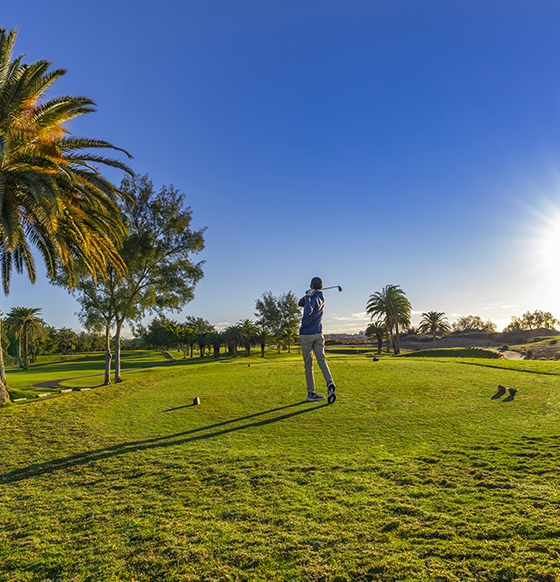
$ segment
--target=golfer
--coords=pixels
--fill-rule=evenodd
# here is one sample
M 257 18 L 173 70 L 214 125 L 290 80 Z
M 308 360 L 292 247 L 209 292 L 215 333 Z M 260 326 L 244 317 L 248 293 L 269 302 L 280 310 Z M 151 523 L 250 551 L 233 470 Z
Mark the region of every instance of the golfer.
M 335 385 L 325 358 L 324 347 L 324 338 L 322 332 L 322 322 L 324 307 L 324 297 L 321 290 L 323 286 L 322 281 L 319 277 L 314 277 L 311 282 L 310 289 L 298 303 L 299 307 L 303 307 L 303 313 L 300 331 L 300 342 L 305 368 L 305 375 L 308 393 L 307 402 L 323 401 L 325 397 L 316 393 L 313 372 L 313 353 L 326 381 L 328 392 L 328 403 L 332 404 L 336 399 Z

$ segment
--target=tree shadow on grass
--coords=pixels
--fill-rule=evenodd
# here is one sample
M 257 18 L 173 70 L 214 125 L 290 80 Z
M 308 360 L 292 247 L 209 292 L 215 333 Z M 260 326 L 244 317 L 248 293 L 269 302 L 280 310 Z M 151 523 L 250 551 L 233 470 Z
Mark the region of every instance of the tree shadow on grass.
M 146 450 L 164 448 L 181 445 L 222 436 L 230 433 L 268 425 L 320 409 L 329 405 L 324 403 L 295 411 L 280 414 L 254 422 L 246 422 L 261 416 L 277 413 L 291 408 L 303 406 L 307 401 L 297 403 L 202 427 L 162 437 L 127 442 L 112 446 L 65 457 L 16 469 L 4 474 L 0 474 L 0 484 L 6 484 L 73 468 L 112 457 Z M 240 426 L 222 428 L 235 423 L 245 423 Z

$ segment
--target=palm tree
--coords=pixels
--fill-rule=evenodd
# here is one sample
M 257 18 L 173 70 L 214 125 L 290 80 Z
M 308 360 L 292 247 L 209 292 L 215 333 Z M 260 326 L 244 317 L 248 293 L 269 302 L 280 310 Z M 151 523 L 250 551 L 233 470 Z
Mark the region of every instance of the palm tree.
M 22 349 L 22 326 L 20 318 L 14 312 L 22 308 L 12 308 L 5 321 L 5 324 L 9 332 L 13 334 L 17 342 L 17 359 L 19 368 L 23 368 L 22 357 L 21 359 Z
M 257 328 L 254 338 L 256 343 L 260 345 L 261 349 L 261 357 L 265 358 L 265 348 L 267 343 L 271 341 L 273 337 L 269 330 L 263 327 Z
M 209 332 L 203 331 L 199 331 L 196 335 L 196 344 L 198 345 L 200 352 L 200 354 L 199 354 L 201 358 L 205 356 L 205 349 L 209 344 L 208 340 Z
M 254 345 L 256 332 L 257 331 L 254 323 L 250 319 L 246 319 L 241 321 L 236 325 L 243 331 L 243 335 L 240 342 L 243 347 L 245 347 L 247 357 L 251 357 L 251 346 Z
M 387 285 L 382 290 L 371 295 L 366 307 L 366 312 L 372 318 L 383 318 L 392 337 L 393 348 L 396 355 L 400 352 L 400 333 L 399 328 L 405 328 L 410 325 L 411 305 L 402 289 L 396 285 Z
M 237 350 L 238 346 L 242 345 L 245 338 L 245 331 L 238 325 L 234 326 L 230 326 L 224 331 L 225 343 L 228 347 L 228 353 L 234 357 L 237 357 Z
M 210 332 L 207 337 L 207 345 L 212 345 L 214 352 L 214 357 L 218 359 L 220 348 L 224 342 L 224 334 L 220 332 Z
M 436 348 L 436 334 L 439 332 L 445 335 L 450 332 L 451 328 L 444 312 L 439 312 L 431 311 L 429 312 L 422 313 L 422 318 L 419 325 L 418 331 L 423 334 L 429 332 L 433 335 L 434 348 Z
M 43 329 L 44 325 L 44 321 L 36 315 L 41 311 L 41 308 L 36 308 L 14 307 L 7 316 L 7 324 L 18 340 L 18 361 L 21 362 L 21 352 L 23 352 L 23 362 L 20 366 L 24 369 L 28 369 L 29 361 L 29 343 L 30 335 Z
M 384 321 L 380 320 L 376 320 L 369 325 L 366 329 L 366 335 L 369 339 L 375 337 L 378 345 L 378 354 L 382 354 L 382 347 L 383 339 L 387 336 L 388 332 L 387 327 Z M 387 344 L 387 351 L 389 346 Z
M 291 344 L 296 342 L 299 337 L 295 327 L 287 327 L 282 330 L 279 337 L 283 344 L 287 346 L 288 350 L 288 353 L 291 353 Z
M 132 174 L 131 170 L 121 162 L 91 151 L 111 149 L 129 154 L 105 141 L 70 135 L 65 125 L 72 119 L 95 110 L 94 102 L 84 97 L 66 96 L 43 100 L 45 93 L 67 72 L 63 69 L 49 71 L 50 63 L 43 60 L 27 65 L 22 63 L 23 56 L 12 58 L 17 32 L 0 28 L 0 259 L 4 292 L 8 294 L 13 267 L 18 272 L 26 271 L 31 281 L 35 282 L 36 274 L 32 246 L 40 251 L 49 277 L 54 278 L 61 269 L 71 287 L 76 260 L 80 261 L 91 273 L 104 275 L 109 264 L 122 273 L 126 268 L 117 250 L 124 228 L 117 205 L 120 194 L 114 186 L 98 172 L 97 165 L 120 169 Z M 8 401 L 3 359 L 0 349 L 0 406 Z

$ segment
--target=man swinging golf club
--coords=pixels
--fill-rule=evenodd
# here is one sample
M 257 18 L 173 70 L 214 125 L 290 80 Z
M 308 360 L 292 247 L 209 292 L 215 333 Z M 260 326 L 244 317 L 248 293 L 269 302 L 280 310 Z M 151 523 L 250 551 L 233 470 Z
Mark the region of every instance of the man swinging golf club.
M 328 395 L 328 403 L 332 404 L 336 399 L 335 385 L 325 358 L 324 347 L 324 338 L 322 332 L 322 322 L 324 307 L 324 297 L 322 291 L 322 280 L 318 277 L 314 277 L 311 282 L 310 289 L 298 303 L 299 307 L 303 307 L 303 313 L 300 331 L 300 342 L 305 368 L 305 375 L 308 393 L 307 402 L 323 401 L 325 397 L 316 393 L 313 372 L 313 353 L 322 372 L 327 385 Z

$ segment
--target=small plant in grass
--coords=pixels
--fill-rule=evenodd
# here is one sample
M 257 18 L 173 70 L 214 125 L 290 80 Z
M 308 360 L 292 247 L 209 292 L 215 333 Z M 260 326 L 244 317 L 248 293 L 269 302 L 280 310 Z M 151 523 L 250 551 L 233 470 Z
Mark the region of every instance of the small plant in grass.
M 504 351 L 508 351 L 509 350 L 509 346 L 508 344 L 504 344 L 501 349 Z

